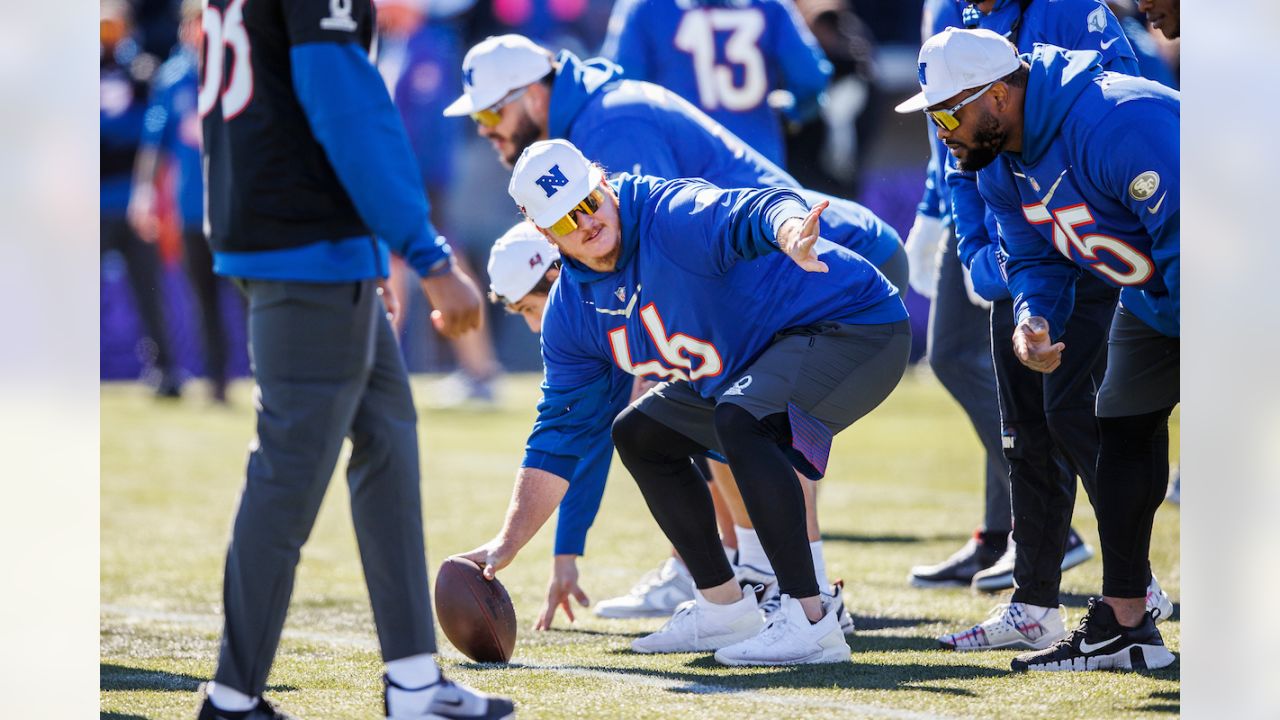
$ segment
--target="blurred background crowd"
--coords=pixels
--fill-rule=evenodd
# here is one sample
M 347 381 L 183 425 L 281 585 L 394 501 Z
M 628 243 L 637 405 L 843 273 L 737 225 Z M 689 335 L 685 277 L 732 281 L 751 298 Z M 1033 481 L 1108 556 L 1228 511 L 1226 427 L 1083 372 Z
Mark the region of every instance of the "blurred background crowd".
M 101 105 L 101 379 L 145 381 L 162 397 L 178 397 L 202 377 L 210 399 L 225 403 L 227 381 L 249 375 L 243 302 L 234 287 L 213 275 L 202 228 L 203 201 L 199 165 L 198 68 L 201 4 L 198 0 L 102 0 L 100 29 Z M 628 14 L 612 0 L 376 0 L 379 24 L 378 65 L 407 129 L 430 201 L 435 224 L 485 288 L 484 269 L 490 244 L 519 218 L 506 190 L 508 175 L 469 118 L 446 118 L 440 113 L 462 91 L 461 64 L 466 50 L 489 35 L 520 33 L 553 50 L 567 49 L 584 58 L 617 53 L 609 18 Z M 921 198 L 930 151 L 925 117 L 895 115 L 893 105 L 916 91 L 923 6 L 933 0 L 796 0 L 794 6 L 832 65 L 829 85 L 810 113 L 778 111 L 784 132 L 783 165 L 804 186 L 862 202 L 906 237 Z M 485 329 L 458 342 L 445 342 L 432 328 L 425 300 L 419 292 L 402 292 L 406 308 L 398 327 L 409 371 L 449 373 L 422 402 L 437 405 L 493 403 L 502 373 L 541 370 L 536 338 L 519 318 L 491 305 Z M 1178 44 L 1150 29 L 1135 0 L 1109 0 L 1151 77 L 1167 72 L 1169 85 L 1177 84 Z M 904 288 L 915 326 L 915 358 L 922 356 L 929 301 Z M 413 288 L 410 269 L 397 266 L 394 282 Z M 733 0 L 686 0 L 694 4 L 725 3 Z M 647 0 L 615 0 L 620 5 Z

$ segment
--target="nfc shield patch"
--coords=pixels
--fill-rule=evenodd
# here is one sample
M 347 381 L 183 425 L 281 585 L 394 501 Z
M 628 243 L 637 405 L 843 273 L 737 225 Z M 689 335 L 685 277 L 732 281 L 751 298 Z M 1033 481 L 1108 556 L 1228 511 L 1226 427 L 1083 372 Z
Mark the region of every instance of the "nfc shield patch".
M 568 185 L 568 180 L 560 169 L 558 164 L 552 166 L 547 173 L 535 180 L 535 182 L 545 193 L 548 198 L 552 197 L 560 187 Z

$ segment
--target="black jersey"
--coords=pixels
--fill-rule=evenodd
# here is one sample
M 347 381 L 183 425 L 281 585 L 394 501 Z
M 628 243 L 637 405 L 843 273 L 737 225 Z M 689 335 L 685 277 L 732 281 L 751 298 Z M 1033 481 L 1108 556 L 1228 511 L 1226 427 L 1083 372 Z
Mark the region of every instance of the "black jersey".
M 292 46 L 316 42 L 357 44 L 368 54 L 374 41 L 375 19 L 371 0 L 208 0 L 203 19 L 204 35 L 198 108 L 202 118 L 209 240 L 215 252 L 276 250 L 370 234 L 313 133 L 294 89 L 290 53 Z

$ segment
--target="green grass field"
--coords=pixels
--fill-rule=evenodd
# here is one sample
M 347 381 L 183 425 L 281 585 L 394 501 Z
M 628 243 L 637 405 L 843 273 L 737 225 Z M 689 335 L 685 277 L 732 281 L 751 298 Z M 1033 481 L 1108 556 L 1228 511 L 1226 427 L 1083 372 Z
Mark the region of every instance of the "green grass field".
M 928 373 L 911 373 L 884 406 L 841 436 L 818 498 L 830 576 L 846 580 L 846 601 L 857 623 L 852 664 L 784 669 L 727 669 L 704 655 L 639 656 L 628 651 L 630 639 L 659 627 L 661 620 L 603 621 L 584 610 L 574 626 L 559 617 L 556 630 L 535 634 L 531 629 L 548 577 L 552 531 L 549 525 L 500 577 L 513 597 L 522 628 L 511 665 L 469 663 L 440 634 L 442 663 L 451 677 L 481 689 L 513 696 L 522 718 L 800 718 L 833 717 L 1070 718 L 1167 716 L 1179 712 L 1179 663 L 1157 672 L 1012 675 L 1007 652 L 956 654 L 936 650 L 935 636 L 980 621 L 1000 598 L 964 590 L 916 590 L 904 583 L 910 565 L 943 559 L 963 542 L 981 516 L 979 447 L 961 411 Z M 248 382 L 235 385 L 232 408 L 210 407 L 198 393 L 174 404 L 157 403 L 140 385 L 105 385 L 101 397 L 101 709 L 103 718 L 193 718 L 197 684 L 212 674 L 220 627 L 221 565 L 253 423 Z M 305 718 L 368 718 L 381 716 L 381 669 L 341 474 L 342 461 L 303 557 L 287 625 L 267 691 L 285 708 Z M 421 412 L 425 512 L 430 566 L 487 540 L 498 529 L 537 398 L 537 377 L 508 378 L 501 412 Z M 668 546 L 646 511 L 633 481 L 616 465 L 581 566 L 583 587 L 595 601 L 620 594 L 665 556 Z M 1152 565 L 1176 603 L 1179 598 L 1179 509 L 1165 504 L 1156 520 Z M 1064 576 L 1064 600 L 1073 626 L 1090 595 L 1100 588 L 1101 560 L 1096 558 Z M 1092 511 L 1081 491 L 1074 525 L 1098 548 Z M 1179 652 L 1179 621 L 1162 624 L 1166 643 Z M 431 378 L 414 378 L 420 403 Z

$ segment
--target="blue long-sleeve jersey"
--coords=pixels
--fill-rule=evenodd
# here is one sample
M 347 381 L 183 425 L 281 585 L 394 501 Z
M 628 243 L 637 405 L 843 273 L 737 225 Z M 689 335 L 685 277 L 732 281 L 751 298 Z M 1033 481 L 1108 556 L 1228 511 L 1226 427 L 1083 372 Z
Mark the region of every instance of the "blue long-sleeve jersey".
M 809 205 L 825 200 L 831 203 L 821 220 L 823 237 L 845 237 L 845 246 L 877 265 L 890 257 L 901 245 L 897 232 L 860 204 L 802 189 L 793 177 L 680 96 L 652 83 L 624 79 L 617 64 L 600 58 L 585 62 L 565 50 L 557 58 L 561 66 L 552 89 L 549 118 L 549 137 L 567 139 L 580 149 L 586 157 L 601 164 L 607 171 L 670 178 L 701 178 L 722 188 L 781 187 L 797 189 Z
M 629 375 L 687 380 L 702 397 L 713 398 L 768 347 L 777 331 L 826 321 L 861 324 L 891 323 L 908 317 L 898 292 L 867 260 L 824 238 L 816 248 L 831 272 L 808 274 L 777 250 L 774 239 L 778 227 L 788 218 L 805 216 L 807 207 L 795 192 L 784 189 L 724 190 L 695 179 L 664 180 L 623 174 L 610 182 L 618 193 L 622 251 L 615 271 L 595 272 L 566 257 L 560 280 L 552 288 L 543 320 L 542 350 L 545 372 L 539 415 L 528 441 L 523 466 L 543 469 L 565 478 L 573 478 L 578 459 L 609 440 L 611 401 L 619 386 L 630 386 Z
M 199 230 L 203 221 L 203 185 L 200 162 L 200 127 L 197 109 L 197 59 L 193 50 L 181 44 L 157 71 L 153 81 L 144 121 L 141 146 L 167 155 L 174 165 L 176 173 L 175 193 L 184 229 Z
M 931 35 L 950 27 L 978 27 L 1006 35 L 1024 53 L 1030 52 L 1036 43 L 1045 43 L 1076 50 L 1094 50 L 1100 53 L 1102 65 L 1107 70 L 1136 75 L 1139 69 L 1135 53 L 1120 22 L 1102 0 L 1031 0 L 1025 4 L 1017 0 L 1000 0 L 989 14 L 981 12 L 964 0 L 944 0 L 933 7 Z M 957 237 L 957 251 L 964 266 L 969 269 L 975 291 L 989 300 L 1007 299 L 1009 294 L 1000 266 L 1002 258 L 995 233 L 995 222 L 985 207 L 977 190 L 975 174 L 958 170 L 955 160 L 930 127 L 931 160 L 921 212 L 936 217 L 949 215 Z
M 801 120 L 814 115 L 833 71 L 831 65 L 791 0 L 633 0 L 615 5 L 603 54 L 615 60 L 629 78 L 649 81 L 667 88 L 690 101 L 772 161 L 784 165 L 784 133 L 778 112 L 767 103 L 770 91 L 789 90 L 795 103 L 784 111 L 790 119 Z
M 216 35 L 209 35 L 204 91 L 199 98 L 205 139 L 210 236 L 217 273 L 239 277 L 278 280 L 333 282 L 386 277 L 388 248 L 400 255 L 422 275 L 439 269 L 448 258 L 448 247 L 429 222 L 425 194 L 401 120 L 369 55 L 374 31 L 374 12 L 370 0 L 324 3 L 296 0 L 256 3 L 241 0 L 207 0 L 221 20 Z
M 1180 176 L 1180 97 L 1178 92 L 1153 81 L 1103 71 L 1096 53 L 1067 51 L 1053 46 L 1036 46 L 1030 58 L 1031 71 L 1026 92 L 1021 152 L 1005 152 L 979 174 L 978 189 L 995 215 L 1008 256 L 1006 266 L 1017 322 L 1036 315 L 1048 319 L 1053 338 L 1060 336 L 1073 307 L 1075 282 L 1081 267 L 1121 290 L 1121 303 L 1151 327 L 1168 336 L 1179 336 Z

